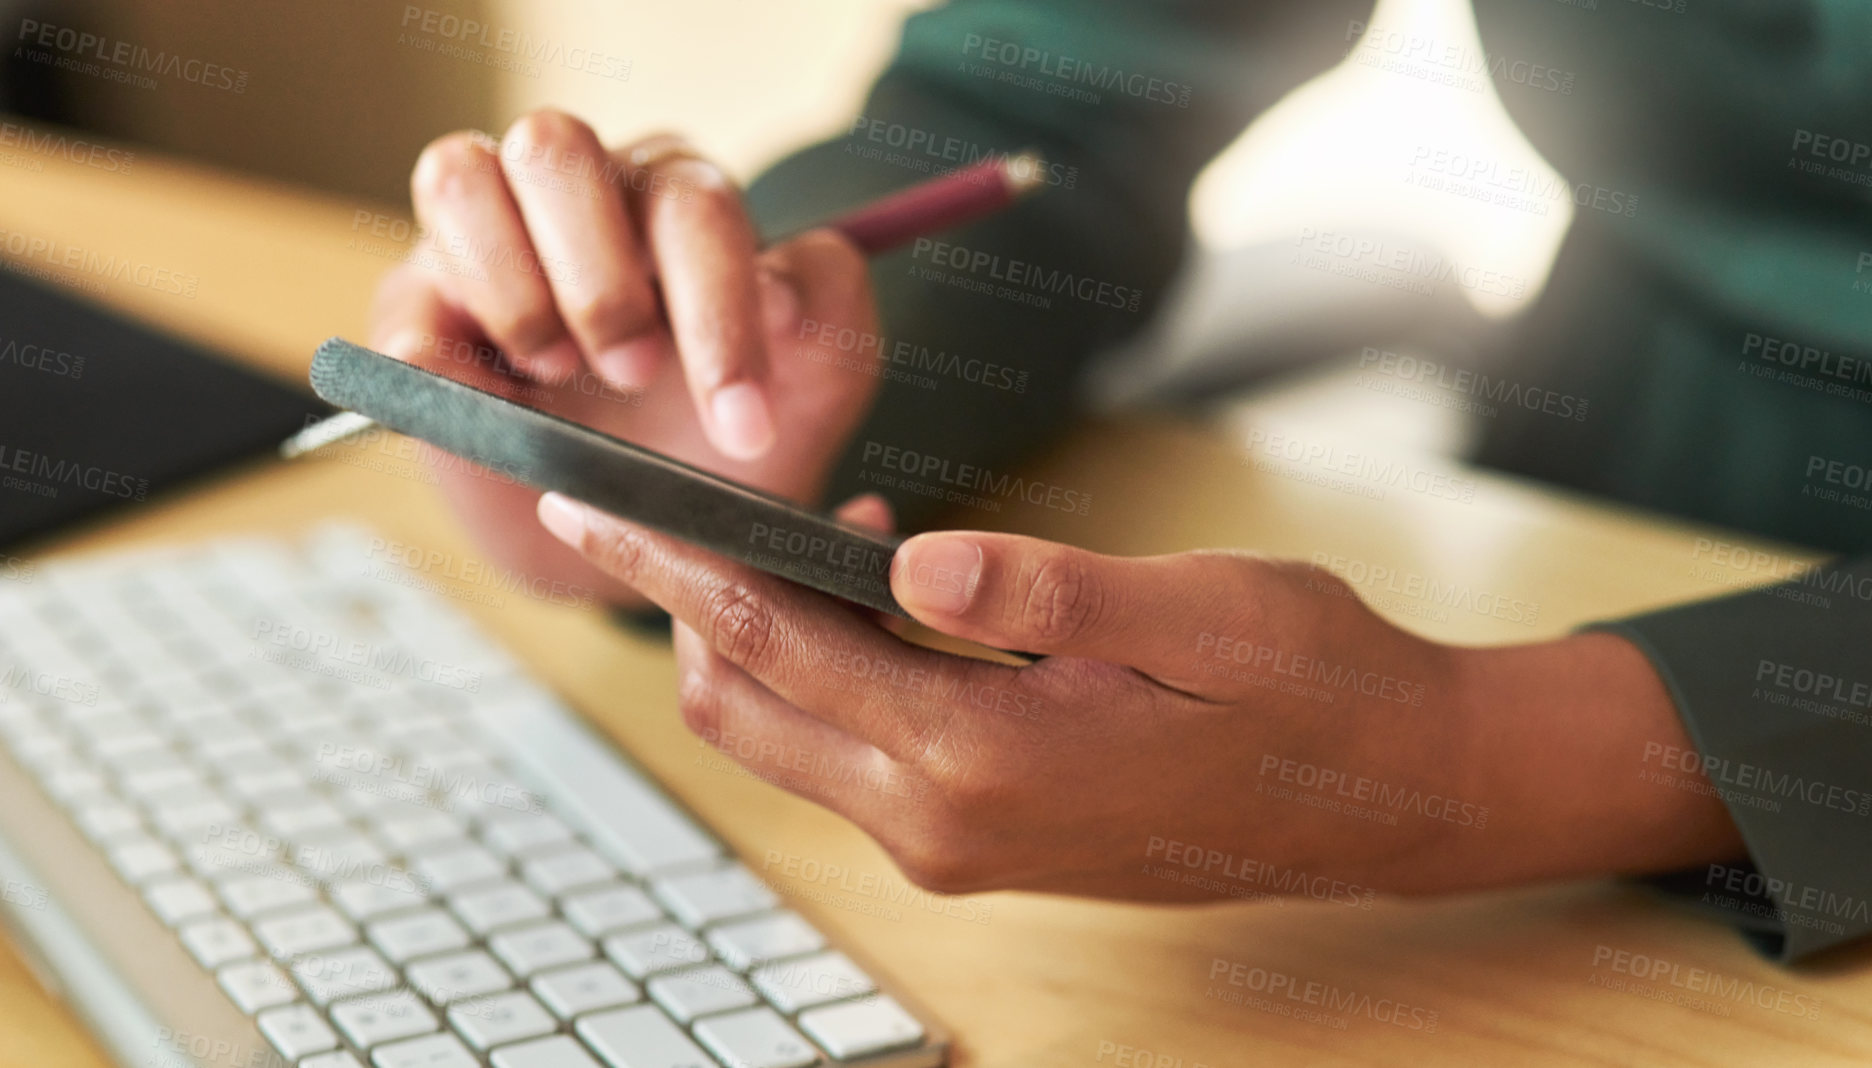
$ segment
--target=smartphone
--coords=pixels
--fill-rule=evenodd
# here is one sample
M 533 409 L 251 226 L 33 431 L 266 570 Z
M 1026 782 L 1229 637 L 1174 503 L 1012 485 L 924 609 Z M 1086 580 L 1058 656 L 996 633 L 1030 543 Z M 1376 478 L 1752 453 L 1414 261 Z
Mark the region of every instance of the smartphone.
M 613 514 L 804 586 L 907 619 L 891 592 L 888 568 L 901 539 L 849 526 L 785 500 L 636 445 L 334 337 L 318 347 L 309 378 L 318 397 L 518 482 L 566 494 Z

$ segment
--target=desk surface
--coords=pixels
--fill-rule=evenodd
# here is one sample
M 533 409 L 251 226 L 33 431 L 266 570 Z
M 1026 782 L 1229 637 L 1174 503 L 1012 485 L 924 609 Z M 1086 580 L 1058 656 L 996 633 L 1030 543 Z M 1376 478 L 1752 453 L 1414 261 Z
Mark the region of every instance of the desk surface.
M 1189 1068 L 1199 1065 L 1387 1063 L 1842 1064 L 1872 1060 L 1872 981 L 1859 954 L 1795 974 L 1762 963 L 1728 929 L 1685 917 L 1626 887 L 1597 883 L 1350 908 L 1316 903 L 1169 909 L 999 894 L 965 913 L 778 878 L 798 908 L 875 955 L 958 1033 L 958 1065 Z M 1393 489 L 1381 500 L 1308 482 L 1305 471 L 1256 468 L 1216 433 L 1165 424 L 1109 423 L 1086 428 L 1036 467 L 1036 476 L 1092 494 L 1094 520 L 1031 508 L 993 521 L 1108 551 L 1141 553 L 1226 545 L 1308 557 L 1318 552 L 1540 606 L 1531 624 L 1385 592 L 1379 607 L 1405 625 L 1442 639 L 1492 644 L 1553 636 L 1581 623 L 1726 588 L 1695 555 L 1696 538 L 1727 536 L 1611 510 L 1479 473 L 1472 502 L 1456 503 Z M 39 237 L 200 277 L 192 299 L 112 282 L 98 299 L 299 381 L 315 343 L 334 332 L 360 336 L 369 290 L 389 259 L 354 226 L 356 205 L 140 157 L 128 174 L 107 173 L 51 158 L 0 157 L 0 247 Z M 837 865 L 891 888 L 905 885 L 883 852 L 839 818 L 744 775 L 727 772 L 679 723 L 668 651 L 621 634 L 593 614 L 510 597 L 502 606 L 462 606 L 713 824 L 758 870 L 770 850 Z M 262 463 L 46 545 L 47 556 L 244 531 L 289 533 L 325 517 L 352 517 L 406 543 L 472 558 L 476 550 L 411 464 L 386 456 L 379 462 Z M 83 1066 L 106 1063 L 98 1046 L 6 947 L 0 947 L 0 1063 Z M 1804 1019 L 1746 1000 L 1709 1007 L 1662 981 L 1650 992 L 1602 985 L 1620 976 L 1594 963 L 1603 946 L 1819 999 L 1819 1019 Z M 1308 1018 L 1277 996 L 1257 1004 L 1212 999 L 1209 973 L 1217 957 L 1338 987 L 1375 1008 Z M 1381 1022 L 1388 999 L 1435 1013 L 1434 1034 Z M 81 276 L 37 257 L 33 270 L 70 281 Z

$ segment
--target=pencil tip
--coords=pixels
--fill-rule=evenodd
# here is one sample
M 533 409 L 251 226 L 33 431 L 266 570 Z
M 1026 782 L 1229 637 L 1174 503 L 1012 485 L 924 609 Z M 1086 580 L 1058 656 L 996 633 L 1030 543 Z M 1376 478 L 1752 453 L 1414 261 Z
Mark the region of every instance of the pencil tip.
M 374 426 L 373 420 L 353 412 L 342 412 L 305 428 L 280 444 L 278 451 L 281 459 L 292 460 L 330 444 L 352 437 Z
M 1004 176 L 1009 192 L 1018 198 L 1044 185 L 1045 162 L 1037 151 L 1025 150 L 1007 158 L 1004 168 Z

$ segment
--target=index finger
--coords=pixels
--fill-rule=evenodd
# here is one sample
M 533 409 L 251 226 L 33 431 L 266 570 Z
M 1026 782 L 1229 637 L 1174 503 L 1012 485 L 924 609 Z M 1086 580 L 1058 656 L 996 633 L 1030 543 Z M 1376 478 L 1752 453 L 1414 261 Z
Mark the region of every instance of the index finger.
M 763 456 L 774 443 L 775 428 L 767 377 L 768 362 L 755 260 L 759 241 L 735 186 L 718 166 L 696 155 L 673 138 L 639 144 L 629 152 L 631 198 L 653 258 L 676 346 L 699 418 L 712 444 L 731 458 L 746 460 Z
M 873 745 L 896 760 L 917 761 L 942 737 L 952 717 L 967 705 L 956 694 L 1008 692 L 1019 685 L 1017 668 L 940 653 L 910 645 L 823 595 L 632 524 L 555 492 L 540 498 L 539 520 L 557 537 L 693 629 L 710 648 L 798 708 Z

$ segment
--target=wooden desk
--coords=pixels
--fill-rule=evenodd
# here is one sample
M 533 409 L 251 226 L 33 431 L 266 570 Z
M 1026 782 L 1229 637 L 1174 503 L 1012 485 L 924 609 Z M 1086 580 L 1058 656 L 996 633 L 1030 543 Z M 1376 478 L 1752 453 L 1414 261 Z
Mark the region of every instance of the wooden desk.
M 1726 928 L 1687 918 L 1630 889 L 1596 883 L 1355 909 L 1312 903 L 1169 910 L 1005 894 L 986 897 L 987 919 L 778 878 L 800 909 L 875 954 L 956 1030 L 959 1064 L 1011 1068 L 1375 1063 L 1844 1064 L 1872 1060 L 1872 975 L 1862 973 L 1863 955 L 1793 974 L 1762 963 Z M 1142 552 L 1227 544 L 1308 557 L 1316 552 L 1468 585 L 1540 605 L 1533 626 L 1391 597 L 1384 608 L 1409 625 L 1450 640 L 1499 643 L 1561 634 L 1580 622 L 1708 593 L 1723 584 L 1703 579 L 1696 538 L 1723 536 L 1604 509 L 1491 476 L 1478 476 L 1474 502 L 1460 505 L 1396 490 L 1381 502 L 1251 467 L 1217 434 L 1165 425 L 1107 424 L 1085 429 L 1034 474 L 1093 495 L 1092 519 L 1029 508 L 998 520 L 1108 551 Z M 43 237 L 200 276 L 191 300 L 121 283 L 104 300 L 298 380 L 316 342 L 331 333 L 361 334 L 366 298 L 386 259 L 347 248 L 358 206 L 143 158 L 124 176 L 45 159 L 42 170 L 0 166 L 0 231 Z M 760 871 L 770 851 L 837 865 L 900 890 L 905 884 L 881 850 L 838 818 L 746 776 L 729 772 L 679 724 L 667 650 L 620 634 L 595 615 L 511 597 L 502 606 L 462 605 L 715 825 Z M 387 472 L 328 460 L 290 467 L 266 462 L 48 545 L 50 556 L 243 531 L 290 533 L 326 517 L 355 517 L 404 542 L 472 558 L 477 552 L 431 490 L 393 462 Z M 1435 1012 L 1434 1034 L 1342 1013 L 1343 1028 L 1209 998 L 1217 958 Z M 1594 961 L 1605 946 L 1818 998 L 1816 1021 L 1742 1002 L 1722 1014 L 1598 986 L 1617 974 Z M 35 1066 L 103 1063 L 88 1035 L 9 952 L 0 956 L 0 1062 Z

